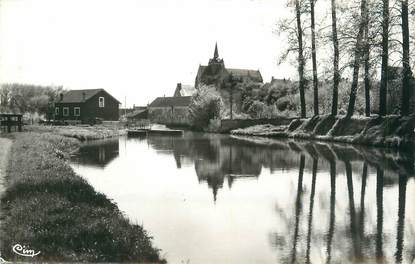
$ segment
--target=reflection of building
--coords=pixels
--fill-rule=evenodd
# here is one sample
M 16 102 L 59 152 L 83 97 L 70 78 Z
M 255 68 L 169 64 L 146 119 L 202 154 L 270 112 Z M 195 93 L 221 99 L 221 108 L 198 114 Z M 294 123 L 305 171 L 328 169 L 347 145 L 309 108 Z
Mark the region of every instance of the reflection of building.
M 170 137 L 166 136 L 160 137 L 148 137 L 149 143 L 154 149 L 164 151 L 171 150 L 175 160 L 177 168 L 181 168 L 181 158 L 187 158 L 194 162 L 195 169 L 199 182 L 206 182 L 213 192 L 214 201 L 219 189 L 223 187 L 225 178 L 230 189 L 234 181 L 241 178 L 248 178 L 252 177 L 257 178 L 261 172 L 262 166 L 261 161 L 256 159 L 255 155 L 248 151 L 248 149 L 234 140 L 230 140 L 225 136 L 219 136 L 209 137 L 198 134 L 187 134 L 186 138 L 178 137 Z
M 76 158 L 78 163 L 88 165 L 100 167 L 104 167 L 117 157 L 118 157 L 119 153 L 119 143 L 118 139 L 111 139 L 113 140 L 99 141 L 81 146 L 79 156 Z

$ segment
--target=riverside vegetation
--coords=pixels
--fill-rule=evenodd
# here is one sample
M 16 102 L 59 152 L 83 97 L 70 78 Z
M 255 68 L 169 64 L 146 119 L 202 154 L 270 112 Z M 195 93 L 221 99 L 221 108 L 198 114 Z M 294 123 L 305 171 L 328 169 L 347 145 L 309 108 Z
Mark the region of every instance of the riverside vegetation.
M 116 205 L 104 195 L 95 191 L 84 179 L 74 173 L 66 161 L 70 153 L 79 147 L 79 140 L 49 133 L 41 133 L 27 132 L 14 134 L 14 142 L 10 152 L 9 162 L 5 180 L 6 190 L 1 200 L 2 218 L 0 248 L 3 258 L 10 261 L 21 261 L 26 260 L 12 252 L 12 246 L 16 244 L 26 245 L 33 249 L 42 252 L 35 257 L 35 261 L 106 262 L 164 262 L 160 256 L 160 250 L 153 247 L 150 235 L 139 225 L 130 223 Z
M 415 117 L 409 117 L 392 116 L 382 117 L 363 117 L 359 118 L 335 117 L 331 115 L 325 116 L 315 116 L 309 119 L 295 119 L 288 125 L 282 125 L 278 126 L 270 125 L 261 125 L 238 129 L 231 131 L 232 134 L 236 135 L 268 137 L 284 137 L 304 139 L 315 139 L 319 140 L 341 142 L 382 147 L 403 148 L 408 148 L 414 145 L 414 131 Z

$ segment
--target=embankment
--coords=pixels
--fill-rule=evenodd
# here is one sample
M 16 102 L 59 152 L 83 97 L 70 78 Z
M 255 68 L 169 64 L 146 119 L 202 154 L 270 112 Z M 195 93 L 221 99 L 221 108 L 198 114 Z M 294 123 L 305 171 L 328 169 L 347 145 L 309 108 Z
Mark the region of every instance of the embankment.
M 79 145 L 79 140 L 49 133 L 35 133 L 16 133 L 14 141 L 9 156 L 9 161 L 5 179 L 6 190 L 1 199 L 1 208 L 3 216 L 0 234 L 2 257 L 9 261 L 27 261 L 27 258 L 18 256 L 12 252 L 12 246 L 18 243 L 41 253 L 29 261 L 44 262 L 154 262 L 162 262 L 159 250 L 153 247 L 150 237 L 142 226 L 130 223 L 117 206 L 104 195 L 95 191 L 84 179 L 75 174 L 66 161 L 70 152 L 76 149 Z
M 53 126 L 35 125 L 30 126 L 25 126 L 25 130 L 27 131 L 43 133 L 51 133 L 62 136 L 77 139 L 81 141 L 95 140 L 102 139 L 124 135 L 127 133 L 126 129 L 116 126 L 106 126 L 102 125 L 86 126 Z
M 384 117 L 358 118 L 336 117 L 327 115 L 325 116 L 318 116 L 308 119 L 294 119 L 287 125 L 280 125 L 276 126 L 270 124 L 253 126 L 239 129 L 232 130 L 231 134 L 237 135 L 269 137 L 274 138 L 280 137 L 285 138 L 312 139 L 336 142 L 340 142 L 380 147 L 407 148 L 413 146 L 415 141 L 414 132 L 415 117 L 408 117 L 390 116 Z

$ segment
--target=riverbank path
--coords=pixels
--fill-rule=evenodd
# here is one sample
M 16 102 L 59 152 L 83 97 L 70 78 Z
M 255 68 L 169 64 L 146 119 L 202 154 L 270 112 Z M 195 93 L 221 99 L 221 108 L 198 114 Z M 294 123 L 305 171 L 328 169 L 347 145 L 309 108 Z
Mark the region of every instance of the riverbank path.
M 12 140 L 7 138 L 1 138 L 0 136 L 0 196 L 2 195 L 5 190 L 5 176 L 8 160 L 8 154 L 10 150 L 12 144 Z

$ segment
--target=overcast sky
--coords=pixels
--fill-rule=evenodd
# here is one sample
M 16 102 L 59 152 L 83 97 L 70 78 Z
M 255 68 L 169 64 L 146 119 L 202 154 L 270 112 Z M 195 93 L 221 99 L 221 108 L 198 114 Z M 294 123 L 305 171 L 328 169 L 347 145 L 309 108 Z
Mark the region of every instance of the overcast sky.
M 219 55 L 224 59 L 226 67 L 257 69 L 261 71 L 265 81 L 269 81 L 272 75 L 279 78 L 296 78 L 295 68 L 288 65 L 277 65 L 277 59 L 285 45 L 275 32 L 277 20 L 288 13 L 283 0 L 100 0 L 1 0 L 0 5 L 0 82 L 15 82 L 46 85 L 62 85 L 68 89 L 103 88 L 107 90 L 123 103 L 127 96 L 127 106 L 148 104 L 157 96 L 172 96 L 177 83 L 193 84 L 199 64 L 206 64 L 213 55 L 214 45 L 218 41 Z

